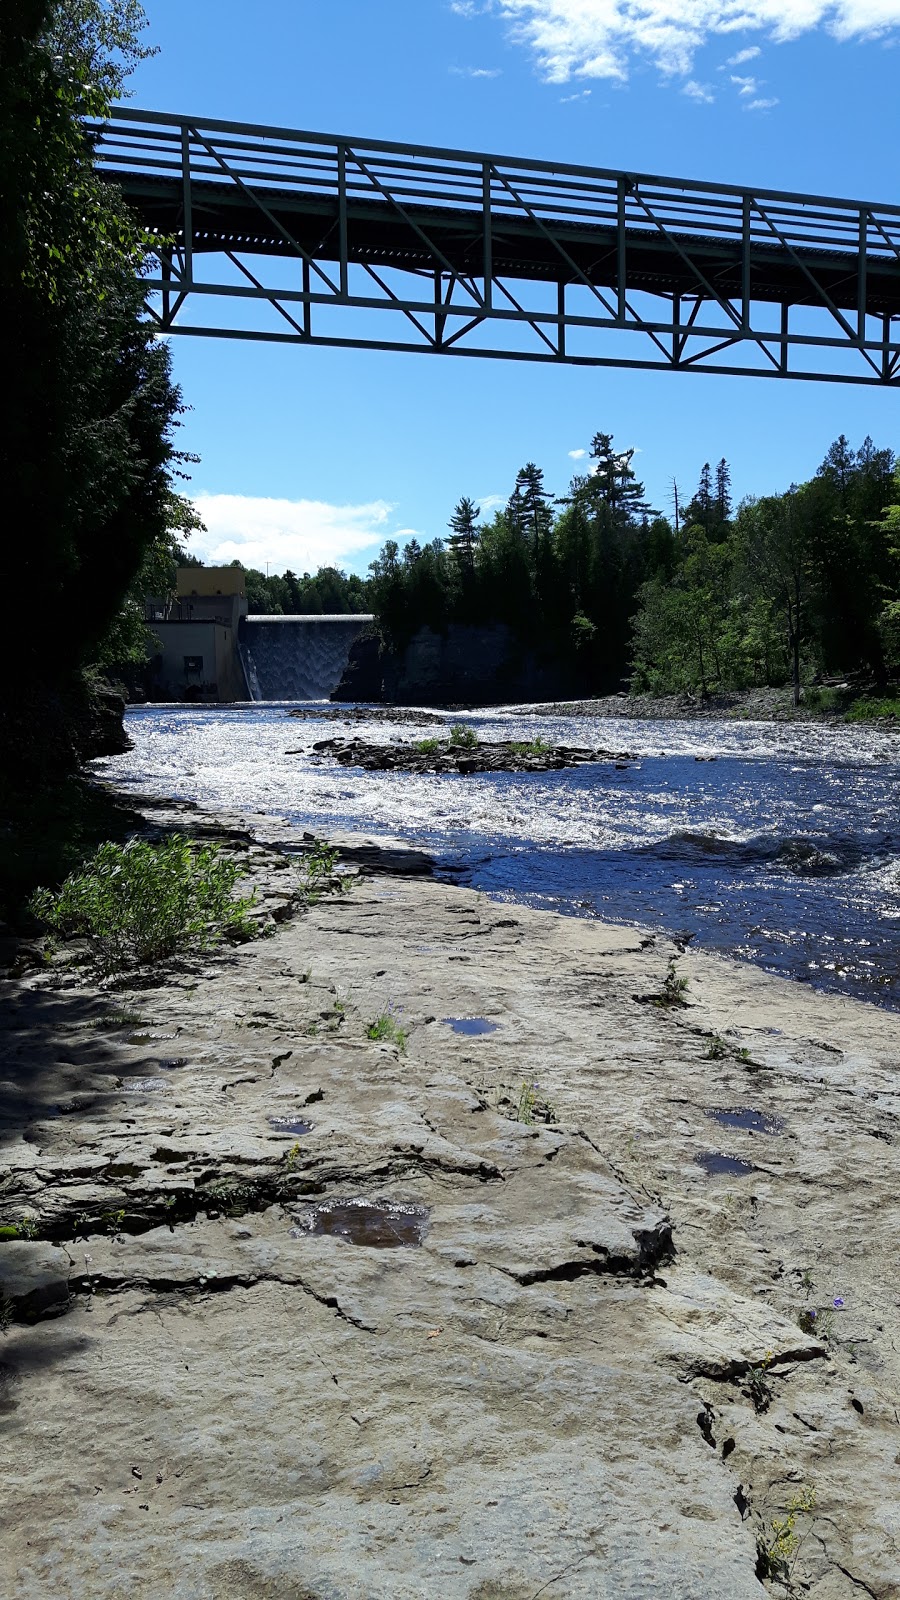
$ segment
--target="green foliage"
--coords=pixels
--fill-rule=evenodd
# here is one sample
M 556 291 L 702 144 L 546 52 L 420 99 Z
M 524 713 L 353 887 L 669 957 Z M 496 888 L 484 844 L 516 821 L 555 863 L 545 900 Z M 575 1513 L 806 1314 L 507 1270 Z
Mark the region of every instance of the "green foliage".
M 283 615 L 360 614 L 371 610 L 368 582 L 355 574 L 348 575 L 333 566 L 322 567 L 313 575 L 306 573 L 299 577 L 288 569 L 282 574 L 267 575 L 256 569 L 246 569 L 247 596 L 250 615 Z
M 470 749 L 476 748 L 479 742 L 476 730 L 463 724 L 455 724 L 450 728 L 449 739 L 450 745 Z
M 433 737 L 429 738 L 425 738 L 414 743 L 414 749 L 421 754 L 430 755 L 438 753 L 442 747 L 441 742 L 438 738 Z
M 761 1579 L 789 1581 L 803 1537 L 797 1530 L 798 1518 L 811 1516 L 815 1508 L 816 1498 L 814 1488 L 808 1487 L 800 1490 L 789 1500 L 784 1518 L 773 1518 L 770 1530 L 760 1529 L 757 1536 L 757 1559 L 756 1576 Z
M 843 437 L 832 445 L 814 479 L 781 495 L 746 500 L 733 512 L 728 463 L 704 464 L 696 492 L 675 526 L 650 508 L 634 472 L 632 450 L 620 451 L 608 433 L 597 433 L 591 445 L 591 472 L 574 477 L 564 498 L 554 501 L 533 462 L 521 469 L 506 507 L 476 526 L 477 508 L 464 497 L 452 512 L 450 541 L 387 543 L 370 569 L 369 598 L 388 648 L 399 650 L 422 625 L 443 633 L 451 623 L 505 623 L 521 641 L 563 667 L 582 691 L 618 686 L 630 669 L 634 691 L 697 694 L 790 683 L 799 705 L 802 686 L 819 672 L 869 671 L 877 680 L 900 671 L 900 491 L 892 451 L 876 448 L 868 438 L 854 451 Z
M 772 1398 L 772 1388 L 769 1380 L 773 1352 L 769 1351 L 760 1363 L 748 1367 L 745 1378 L 745 1387 L 757 1413 L 763 1413 L 767 1410 Z
M 886 719 L 895 719 L 900 717 L 900 698 L 872 698 L 870 699 L 859 699 L 853 702 L 845 714 L 845 719 L 849 722 L 865 722 Z
M 133 66 L 147 53 L 141 38 L 145 18 L 137 0 L 26 0 L 4 8 L 0 26 L 0 278 L 10 367 L 17 381 L 5 386 L 0 431 L 0 462 L 8 523 L 22 532 L 7 553 L 6 579 L 11 592 L 28 596 L 40 610 L 41 627 L 25 630 L 15 643 L 16 676 L 54 692 L 70 672 L 98 651 L 148 548 L 164 534 L 177 454 L 172 441 L 181 399 L 171 380 L 169 353 L 144 311 L 143 267 L 148 242 L 116 189 L 97 177 L 85 116 L 105 116 Z M 6 739 L 14 745 L 28 739 L 29 729 L 5 706 Z
M 405 1051 L 410 1031 L 401 1025 L 391 1003 L 366 1027 L 366 1036 L 370 1041 L 394 1044 L 401 1052 Z
M 308 906 L 317 903 L 325 892 L 345 893 L 349 884 L 349 878 L 336 872 L 339 855 L 338 849 L 329 845 L 326 841 L 316 838 L 300 858 L 298 864 L 301 896 Z
M 31 1240 L 37 1238 L 39 1229 L 39 1219 L 33 1216 L 22 1216 L 17 1223 L 0 1226 L 0 1241 Z
M 160 844 L 135 840 L 123 846 L 108 842 L 100 846 L 84 869 L 67 877 L 58 891 L 39 889 L 32 898 L 31 909 L 52 934 L 62 937 L 85 936 L 96 968 L 107 974 L 137 965 L 157 962 L 180 951 L 205 949 L 227 933 L 251 937 L 256 928 L 247 915 L 255 896 L 235 897 L 232 891 L 245 870 L 214 845 L 197 847 L 178 835 Z
M 676 958 L 669 959 L 666 975 L 659 993 L 650 997 L 652 1003 L 659 1008 L 680 1008 L 686 1006 L 685 994 L 689 986 L 689 979 L 678 974 Z
M 40 788 L 37 793 L 22 794 L 17 788 L 0 784 L 0 810 L 5 824 L 0 830 L 0 917 L 18 920 L 34 889 L 41 884 L 56 886 L 103 841 L 112 838 L 125 839 L 138 821 L 135 814 L 124 809 L 106 790 L 70 777 Z
M 551 743 L 540 736 L 536 737 L 529 741 L 512 741 L 509 747 L 513 753 L 524 756 L 545 754 L 552 749 Z
M 527 1080 L 523 1080 L 520 1091 L 515 1119 L 530 1126 L 534 1121 L 534 1113 L 537 1097 L 537 1084 L 530 1084 Z

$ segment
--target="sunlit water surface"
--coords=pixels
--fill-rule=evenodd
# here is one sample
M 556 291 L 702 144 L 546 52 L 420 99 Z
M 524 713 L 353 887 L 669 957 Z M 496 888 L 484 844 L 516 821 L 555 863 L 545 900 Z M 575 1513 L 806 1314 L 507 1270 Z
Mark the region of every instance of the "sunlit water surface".
M 195 799 L 205 806 L 273 814 L 305 828 L 398 834 L 433 851 L 441 867 L 496 896 L 577 915 L 627 921 L 692 935 L 694 945 L 737 955 L 785 975 L 894 1006 L 900 1005 L 900 826 L 897 815 L 900 736 L 867 728 L 758 723 L 640 722 L 526 715 L 514 709 L 463 715 L 483 737 L 533 738 L 631 751 L 638 759 L 621 770 L 609 763 L 545 774 L 419 775 L 348 770 L 313 755 L 315 740 L 349 733 L 384 742 L 435 735 L 436 728 L 373 720 L 363 725 L 289 718 L 287 705 L 236 707 L 140 707 L 127 715 L 134 751 L 96 764 L 101 773 L 136 791 Z

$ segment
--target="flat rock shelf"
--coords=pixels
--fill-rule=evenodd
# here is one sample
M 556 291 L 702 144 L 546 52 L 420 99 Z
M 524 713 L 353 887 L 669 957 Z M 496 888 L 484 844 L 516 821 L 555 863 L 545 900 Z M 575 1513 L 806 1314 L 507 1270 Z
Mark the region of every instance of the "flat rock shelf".
M 429 876 L 426 859 L 393 843 L 335 838 L 353 882 L 305 909 L 289 898 L 298 834 L 279 819 L 229 815 L 215 821 L 216 837 L 245 863 L 270 937 L 174 962 L 101 989 L 67 951 L 0 980 L 0 1472 L 6 1538 L 0 1542 L 0 1595 L 24 1600 L 570 1600 L 765 1600 L 765 1595 L 900 1598 L 897 1257 L 900 1126 L 896 1016 L 621 927 L 502 905 Z M 761 1578 L 759 1564 L 796 1496 L 805 1496 L 789 1587 Z M 172 805 L 143 807 L 148 825 L 211 837 L 212 818 Z M 635 1003 L 663 990 L 673 957 L 689 984 L 678 1007 Z M 403 1045 L 369 1037 L 386 1004 L 403 1016 Z M 479 1038 L 444 1020 L 496 1023 Z
M 316 755 L 330 757 L 343 766 L 372 771 L 405 771 L 419 773 L 461 773 L 551 771 L 605 761 L 623 767 L 636 759 L 632 754 L 586 747 L 510 741 L 482 742 L 475 744 L 455 743 L 435 738 L 411 743 L 399 739 L 388 744 L 373 743 L 361 738 L 333 738 L 318 741 L 312 746 Z

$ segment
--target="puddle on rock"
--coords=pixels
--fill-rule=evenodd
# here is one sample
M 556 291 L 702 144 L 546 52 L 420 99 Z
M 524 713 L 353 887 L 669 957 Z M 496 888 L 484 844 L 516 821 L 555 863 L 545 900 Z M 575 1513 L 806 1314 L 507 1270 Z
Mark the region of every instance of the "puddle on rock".
M 396 1202 L 384 1200 L 375 1201 L 353 1198 L 322 1203 L 306 1216 L 300 1227 L 291 1231 L 291 1237 L 301 1237 L 308 1234 L 333 1236 L 346 1239 L 354 1244 L 375 1248 L 415 1247 L 422 1244 L 428 1226 L 429 1209 L 421 1204 Z
M 142 1077 L 124 1080 L 122 1086 L 124 1092 L 134 1094 L 155 1092 L 168 1089 L 168 1085 L 165 1079 L 157 1077 Z
M 441 1020 L 453 1029 L 456 1033 L 468 1036 L 479 1036 L 496 1031 L 501 1025 L 482 1017 L 472 1018 L 458 1018 L 446 1017 Z
M 708 1109 L 705 1115 L 722 1126 L 739 1129 L 753 1133 L 761 1133 L 775 1136 L 784 1130 L 784 1121 L 773 1114 L 764 1113 L 752 1107 L 725 1109 Z
M 314 1125 L 308 1120 L 298 1115 L 290 1115 L 280 1116 L 275 1115 L 267 1117 L 268 1123 L 273 1129 L 282 1134 L 300 1136 L 308 1134 L 312 1131 Z
M 695 1156 L 696 1163 L 703 1167 L 708 1175 L 720 1175 L 745 1176 L 758 1169 L 750 1162 L 713 1151 L 701 1152 Z

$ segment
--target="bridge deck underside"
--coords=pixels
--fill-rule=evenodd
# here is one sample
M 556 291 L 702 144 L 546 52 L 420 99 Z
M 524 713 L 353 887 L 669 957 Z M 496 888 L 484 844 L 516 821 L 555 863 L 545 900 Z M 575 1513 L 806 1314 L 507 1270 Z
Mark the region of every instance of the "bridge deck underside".
M 752 241 L 746 271 L 741 240 L 657 230 L 650 226 L 623 229 L 626 289 L 660 295 L 710 298 L 712 289 L 725 299 L 803 306 L 828 305 L 856 314 L 861 280 L 859 253 Z M 341 223 L 337 198 L 273 188 L 254 188 L 251 195 L 228 183 L 193 180 L 191 244 L 194 254 L 230 252 L 290 259 L 304 254 L 315 261 L 341 263 Z M 482 212 L 444 206 L 405 206 L 401 211 L 388 200 L 354 198 L 346 206 L 346 257 L 351 263 L 418 273 L 452 272 L 461 279 L 482 277 L 484 262 L 484 218 Z M 495 277 L 556 284 L 587 283 L 612 290 L 619 286 L 620 234 L 615 225 L 547 221 L 494 212 L 491 218 L 491 267 Z M 111 173 L 148 228 L 185 246 L 183 184 L 177 178 Z M 864 259 L 866 309 L 869 315 L 900 317 L 900 255 L 872 254 Z

